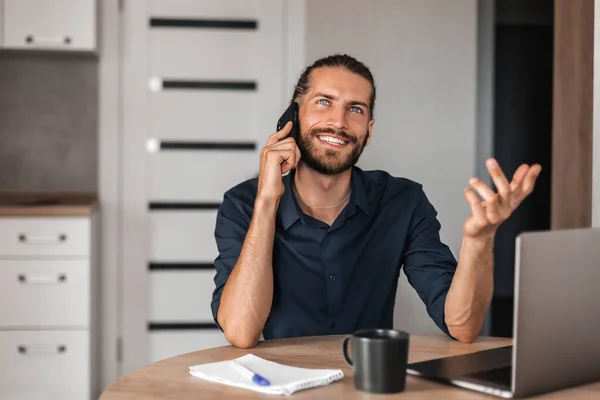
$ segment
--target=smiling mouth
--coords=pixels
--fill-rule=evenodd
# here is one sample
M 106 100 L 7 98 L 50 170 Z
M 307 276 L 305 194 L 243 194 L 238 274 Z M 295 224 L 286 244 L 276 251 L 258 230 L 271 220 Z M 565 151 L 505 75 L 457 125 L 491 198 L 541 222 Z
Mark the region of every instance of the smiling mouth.
M 348 144 L 348 141 L 342 139 L 338 137 L 326 135 L 318 135 L 317 137 L 320 141 L 321 142 L 327 145 L 335 147 L 342 147 Z

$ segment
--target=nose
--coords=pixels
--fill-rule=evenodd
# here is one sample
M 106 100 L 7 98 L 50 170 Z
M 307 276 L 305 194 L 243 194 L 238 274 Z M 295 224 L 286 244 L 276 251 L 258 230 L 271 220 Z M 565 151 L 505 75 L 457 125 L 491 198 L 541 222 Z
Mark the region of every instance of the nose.
M 337 130 L 344 130 L 348 129 L 347 116 L 344 107 L 336 107 L 331 110 L 327 120 L 327 125 Z

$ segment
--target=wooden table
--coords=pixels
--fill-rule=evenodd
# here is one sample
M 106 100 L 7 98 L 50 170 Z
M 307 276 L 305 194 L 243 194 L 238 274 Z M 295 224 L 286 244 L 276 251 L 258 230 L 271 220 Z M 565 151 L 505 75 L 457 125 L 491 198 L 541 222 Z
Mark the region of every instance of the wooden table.
M 405 392 L 394 395 L 378 395 L 359 392 L 354 388 L 353 373 L 343 360 L 341 350 L 341 342 L 344 336 L 320 336 L 266 341 L 260 342 L 257 347 L 247 350 L 227 346 L 190 353 L 157 362 L 126 375 L 114 383 L 104 392 L 99 400 L 222 399 L 237 397 L 246 399 L 267 398 L 273 399 L 280 398 L 285 400 L 286 396 L 267 395 L 252 391 L 209 382 L 189 375 L 188 366 L 232 359 L 250 353 L 269 360 L 288 365 L 311 368 L 341 368 L 345 375 L 343 379 L 327 386 L 296 392 L 291 397 L 295 399 L 320 398 L 351 399 L 391 398 L 408 399 L 462 399 L 499 399 L 492 396 L 408 376 Z M 409 363 L 453 355 L 465 354 L 475 351 L 510 345 L 512 339 L 490 338 L 479 337 L 475 343 L 467 344 L 453 341 L 443 336 L 431 335 L 411 335 L 409 358 Z M 536 397 L 536 399 L 566 399 L 570 400 L 600 398 L 600 382 Z

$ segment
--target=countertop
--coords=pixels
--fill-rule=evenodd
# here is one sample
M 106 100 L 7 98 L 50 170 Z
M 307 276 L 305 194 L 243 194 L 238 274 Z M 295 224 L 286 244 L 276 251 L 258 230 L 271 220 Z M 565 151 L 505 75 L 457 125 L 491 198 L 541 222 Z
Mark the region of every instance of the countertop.
M 97 209 L 97 195 L 90 193 L 12 193 L 0 192 L 0 216 L 89 216 Z

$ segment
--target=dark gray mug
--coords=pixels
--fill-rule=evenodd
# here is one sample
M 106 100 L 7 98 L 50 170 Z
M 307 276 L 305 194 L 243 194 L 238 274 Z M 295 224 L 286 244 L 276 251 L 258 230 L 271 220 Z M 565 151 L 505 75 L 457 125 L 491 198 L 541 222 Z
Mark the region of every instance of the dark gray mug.
M 368 329 L 357 331 L 343 339 L 342 346 L 344 359 L 348 365 L 354 369 L 354 375 L 355 387 L 361 391 L 373 393 L 396 393 L 404 391 L 405 387 L 409 342 L 409 334 L 402 331 L 383 329 Z M 348 343 L 352 339 L 352 359 L 348 354 Z

